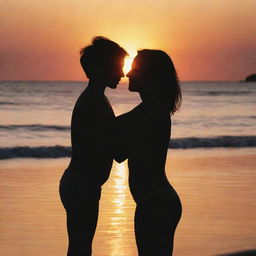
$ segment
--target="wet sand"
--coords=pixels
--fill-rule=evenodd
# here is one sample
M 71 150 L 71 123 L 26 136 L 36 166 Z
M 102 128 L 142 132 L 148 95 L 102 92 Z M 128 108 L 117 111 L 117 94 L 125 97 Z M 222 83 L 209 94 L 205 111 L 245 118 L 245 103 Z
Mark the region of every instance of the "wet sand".
M 255 181 L 256 177 L 256 157 L 253 149 L 219 150 L 211 150 L 173 150 L 168 153 L 167 169 L 167 175 L 171 183 L 180 195 L 183 206 L 183 215 L 176 232 L 174 254 L 176 256 L 194 256 L 217 255 L 256 248 L 256 207 L 255 203 L 256 193 Z M 65 213 L 58 196 L 58 185 L 60 176 L 67 165 L 68 159 L 37 160 L 33 159 L 15 159 L 11 160 L 1 161 L 0 174 L 0 255 L 27 256 L 64 256 L 66 252 L 67 240 L 65 222 Z M 98 226 L 93 245 L 93 256 L 137 256 L 133 227 L 133 217 L 135 205 L 130 194 L 127 184 L 128 174 L 126 162 L 122 164 L 114 164 L 110 178 L 103 188 Z

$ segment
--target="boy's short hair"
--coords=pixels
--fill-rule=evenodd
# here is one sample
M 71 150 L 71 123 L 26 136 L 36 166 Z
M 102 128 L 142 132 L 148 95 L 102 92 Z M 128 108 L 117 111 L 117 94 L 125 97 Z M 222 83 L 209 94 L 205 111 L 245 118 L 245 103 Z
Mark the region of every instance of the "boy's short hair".
M 80 62 L 87 77 L 90 79 L 96 76 L 97 76 L 97 70 L 107 68 L 114 59 L 118 59 L 123 58 L 129 54 L 121 47 L 121 46 L 105 37 L 99 36 L 92 38 L 92 44 L 81 49 L 80 52 L 81 57 L 80 58 Z

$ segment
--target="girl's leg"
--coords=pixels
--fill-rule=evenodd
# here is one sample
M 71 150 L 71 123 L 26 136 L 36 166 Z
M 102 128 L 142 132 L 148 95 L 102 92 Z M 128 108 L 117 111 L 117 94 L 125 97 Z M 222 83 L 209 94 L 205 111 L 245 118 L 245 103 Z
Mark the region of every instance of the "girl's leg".
M 149 198 L 144 202 L 137 204 L 135 215 L 135 233 L 139 256 L 149 256 L 153 255 L 164 256 L 168 256 L 172 255 L 173 247 L 173 242 L 175 230 L 180 219 L 181 215 L 181 204 L 179 199 L 175 191 L 172 193 L 160 193 L 156 196 Z

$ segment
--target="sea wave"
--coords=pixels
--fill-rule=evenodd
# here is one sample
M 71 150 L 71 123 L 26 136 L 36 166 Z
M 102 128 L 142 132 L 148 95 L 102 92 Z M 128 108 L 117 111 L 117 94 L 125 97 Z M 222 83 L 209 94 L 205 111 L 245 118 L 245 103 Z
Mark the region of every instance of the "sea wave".
M 24 129 L 32 131 L 45 131 L 52 130 L 63 131 L 70 130 L 70 126 L 66 126 L 50 125 L 30 124 L 32 125 L 0 125 L 0 130 L 13 130 Z
M 238 91 L 192 91 L 188 92 L 192 95 L 205 96 L 222 96 L 220 95 L 227 96 L 235 96 L 248 95 L 255 94 L 255 92 L 254 91 L 244 90 L 245 91 L 240 90 Z
M 0 105 L 22 105 L 22 103 L 12 102 L 2 101 L 1 100 Z
M 169 148 L 178 148 L 182 149 L 191 148 L 211 148 L 220 147 L 225 148 L 232 147 L 236 148 L 247 147 L 256 147 L 256 136 L 220 136 L 218 137 L 213 137 L 203 138 L 197 137 L 183 138 L 171 139 L 169 143 Z
M 178 149 L 208 148 L 229 148 L 256 147 L 256 136 L 219 136 L 221 137 L 201 138 L 196 137 L 186 138 L 181 138 L 171 139 L 169 143 L 169 148 Z M 29 147 L 30 146 L 22 147 L 4 147 L 0 148 L 0 160 L 14 158 L 54 158 L 71 157 L 71 147 L 61 146 L 57 145 L 55 146 L 51 146 Z
M 57 146 L 50 146 L 30 147 L 4 147 L 0 148 L 0 160 L 14 158 L 58 158 L 67 157 L 71 156 L 71 147 L 68 147 L 56 145 Z
M 46 105 L 46 103 L 42 103 L 30 102 L 20 102 L 14 101 L 16 102 L 8 101 L 0 101 L 0 105 L 5 105 L 9 106 L 7 105 L 16 106 L 26 106 L 26 107 L 31 106 L 38 105 L 36 106 L 41 105 Z

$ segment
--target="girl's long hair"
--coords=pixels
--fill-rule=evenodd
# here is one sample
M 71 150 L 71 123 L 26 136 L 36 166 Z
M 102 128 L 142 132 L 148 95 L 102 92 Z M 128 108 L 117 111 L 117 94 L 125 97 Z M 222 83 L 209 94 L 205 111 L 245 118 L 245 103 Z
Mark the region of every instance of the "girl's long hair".
M 167 103 L 171 114 L 173 114 L 178 111 L 181 105 L 182 99 L 182 95 L 179 81 L 176 70 L 170 56 L 163 51 L 159 50 L 144 49 L 139 51 L 137 56 L 140 61 L 143 72 L 147 77 L 153 81 L 154 87 L 151 92 L 156 92 L 156 95 L 160 95 L 159 100 Z

